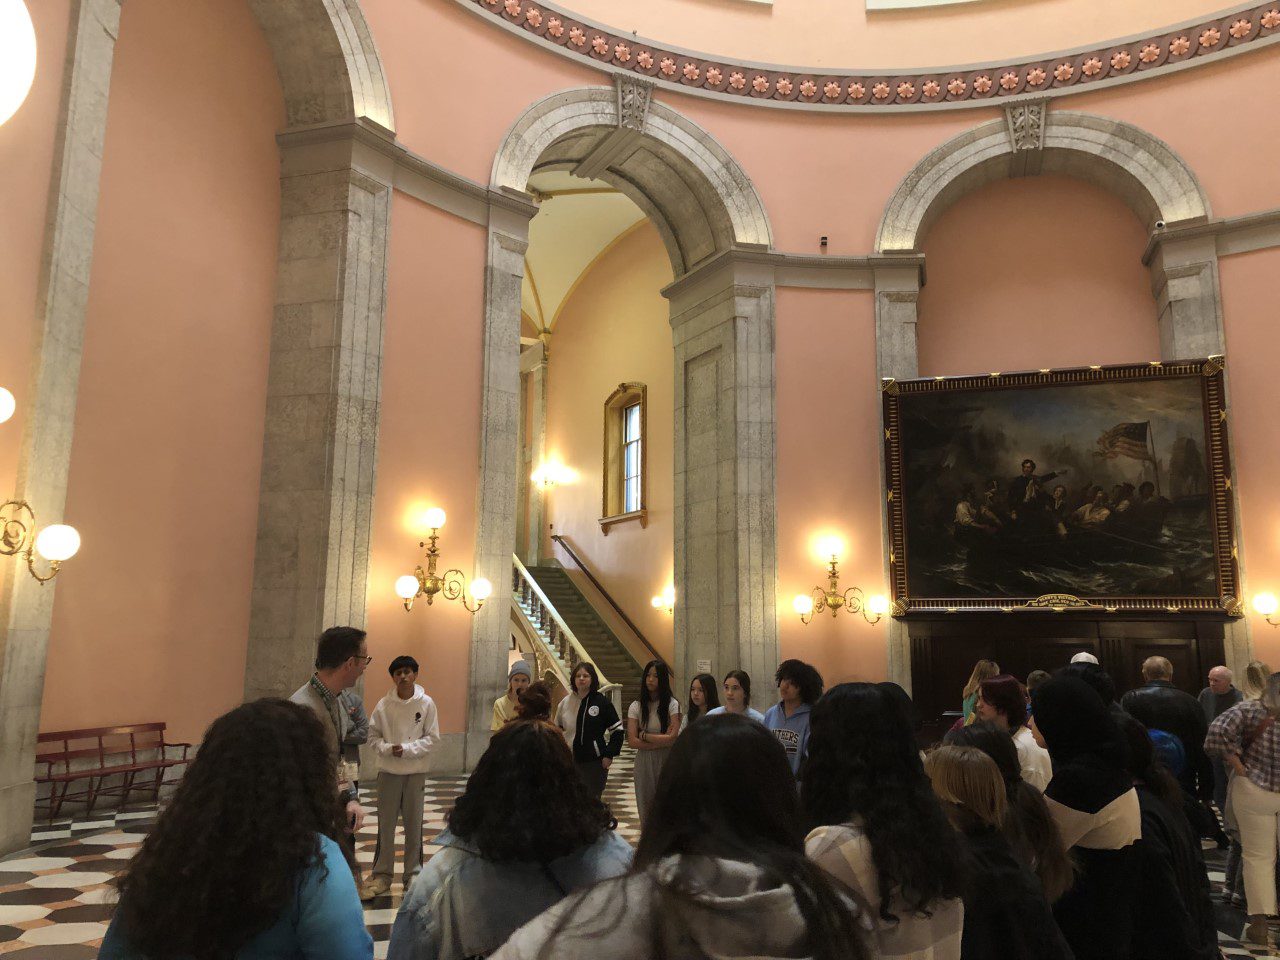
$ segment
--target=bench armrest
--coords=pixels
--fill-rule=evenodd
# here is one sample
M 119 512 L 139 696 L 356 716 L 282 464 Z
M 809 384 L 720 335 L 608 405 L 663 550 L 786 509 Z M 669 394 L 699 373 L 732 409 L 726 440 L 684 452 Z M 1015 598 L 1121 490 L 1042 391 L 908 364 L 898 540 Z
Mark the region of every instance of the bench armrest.
M 188 760 L 188 753 L 194 744 L 181 742 L 165 742 L 161 744 L 161 757 L 167 759 L 167 755 L 166 751 L 172 748 L 182 748 L 182 753 L 181 760 Z

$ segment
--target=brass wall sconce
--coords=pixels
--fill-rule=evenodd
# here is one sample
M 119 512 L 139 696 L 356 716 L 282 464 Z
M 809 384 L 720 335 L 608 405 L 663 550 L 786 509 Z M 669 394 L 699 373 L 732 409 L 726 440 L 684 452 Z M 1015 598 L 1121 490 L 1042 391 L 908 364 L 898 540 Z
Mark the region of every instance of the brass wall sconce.
M 669 615 L 673 614 L 675 602 L 675 590 L 673 585 L 667 585 L 660 594 L 651 598 L 651 606 L 656 609 L 663 610 Z
M 81 542 L 79 533 L 73 527 L 63 524 L 53 524 L 36 533 L 36 520 L 31 507 L 26 501 L 11 500 L 0 505 L 0 556 L 23 556 L 31 574 L 41 585 L 55 578 L 63 562 L 76 554 Z M 37 553 L 49 562 L 49 572 L 43 576 L 37 571 L 34 557 Z
M 1253 599 L 1252 604 L 1256 612 L 1264 617 L 1267 623 L 1275 627 L 1280 625 L 1280 621 L 1275 618 L 1277 611 L 1280 607 L 1280 601 L 1273 592 L 1264 592 L 1255 595 Z
M 810 594 L 798 594 L 793 601 L 793 608 L 806 626 L 816 614 L 828 609 L 834 619 L 842 608 L 851 614 L 860 613 L 869 624 L 875 625 L 889 609 L 888 599 L 881 595 L 866 596 L 858 586 L 851 587 L 842 592 L 839 587 L 838 557 L 832 554 L 827 572 L 828 584 L 826 588 L 815 586 Z
M 464 608 L 473 614 L 477 613 L 492 593 L 492 584 L 486 578 L 477 578 L 470 582 L 470 593 L 474 605 L 467 599 L 468 585 L 465 575 L 457 568 L 449 569 L 442 575 L 436 575 L 437 564 L 440 556 L 437 544 L 440 528 L 444 525 L 446 517 L 443 509 L 435 507 L 426 511 L 423 519 L 431 531 L 427 541 L 421 541 L 419 547 L 426 547 L 427 570 L 418 564 L 413 574 L 399 577 L 395 583 L 395 592 L 402 599 L 406 611 L 410 611 L 416 598 L 425 596 L 428 605 L 432 605 L 435 595 L 440 594 L 447 600 L 460 600 Z

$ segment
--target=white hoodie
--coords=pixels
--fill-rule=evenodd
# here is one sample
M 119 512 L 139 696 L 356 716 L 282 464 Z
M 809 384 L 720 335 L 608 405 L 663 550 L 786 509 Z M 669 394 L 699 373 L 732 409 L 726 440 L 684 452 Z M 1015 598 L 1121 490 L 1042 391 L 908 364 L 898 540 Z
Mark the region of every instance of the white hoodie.
M 394 688 L 381 699 L 370 717 L 368 746 L 377 754 L 381 771 L 402 775 L 428 772 L 430 764 L 429 751 L 441 737 L 436 706 L 420 685 L 415 684 L 413 696 L 407 700 L 400 699 Z M 391 752 L 395 745 L 403 746 L 403 755 L 398 757 Z

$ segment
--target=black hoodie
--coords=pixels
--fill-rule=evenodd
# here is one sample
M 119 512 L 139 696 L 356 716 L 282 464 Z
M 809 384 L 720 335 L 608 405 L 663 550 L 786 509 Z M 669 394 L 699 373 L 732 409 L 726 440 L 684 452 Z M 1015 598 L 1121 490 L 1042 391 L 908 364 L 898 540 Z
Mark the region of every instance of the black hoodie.
M 598 691 L 593 691 L 583 698 L 579 706 L 572 749 L 575 762 L 597 761 L 605 757 L 616 757 L 621 751 L 624 739 L 624 732 L 616 710 L 608 697 Z

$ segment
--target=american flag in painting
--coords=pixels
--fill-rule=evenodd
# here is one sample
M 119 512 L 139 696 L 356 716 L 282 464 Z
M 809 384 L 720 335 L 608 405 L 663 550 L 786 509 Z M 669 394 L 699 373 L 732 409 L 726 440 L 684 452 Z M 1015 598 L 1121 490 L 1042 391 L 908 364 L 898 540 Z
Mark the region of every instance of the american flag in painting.
M 1097 440 L 1098 451 L 1094 455 L 1107 459 L 1114 459 L 1121 456 L 1148 461 L 1154 459 L 1147 445 L 1150 422 L 1127 422 L 1120 423 L 1103 433 Z

